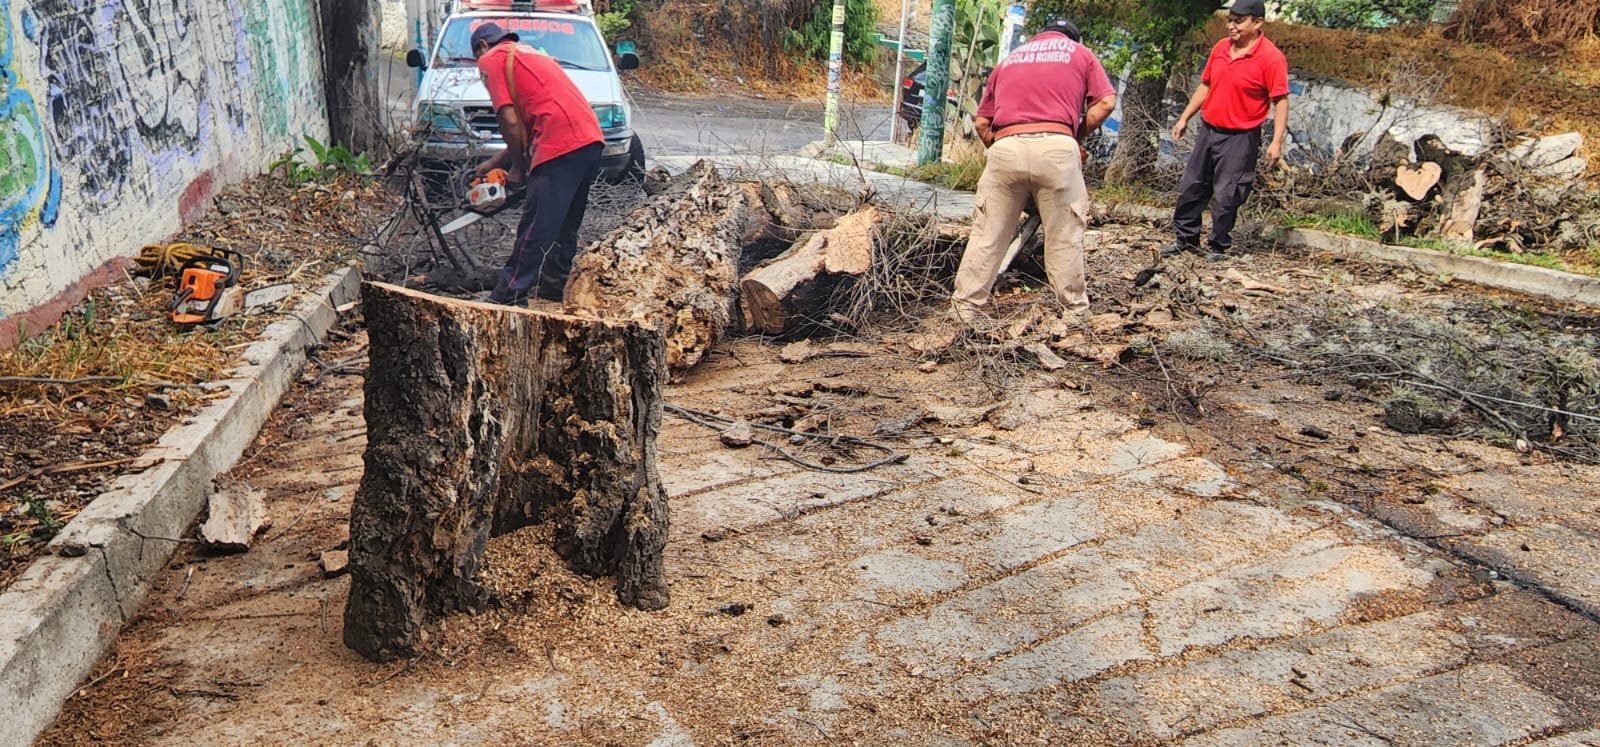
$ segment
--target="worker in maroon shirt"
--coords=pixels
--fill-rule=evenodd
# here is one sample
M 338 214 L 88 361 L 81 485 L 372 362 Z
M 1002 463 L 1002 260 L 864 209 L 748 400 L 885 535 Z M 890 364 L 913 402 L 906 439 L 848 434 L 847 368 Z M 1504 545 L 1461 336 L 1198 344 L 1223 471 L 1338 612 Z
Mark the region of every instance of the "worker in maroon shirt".
M 1264 0 L 1236 0 L 1227 10 L 1228 37 L 1215 44 L 1203 70 L 1201 81 L 1171 132 L 1175 141 L 1182 141 L 1192 116 L 1199 110 L 1201 117 L 1193 150 L 1182 178 L 1174 213 L 1175 243 L 1162 249 L 1164 255 L 1200 250 L 1202 216 L 1208 203 L 1214 202 L 1207 252 L 1209 259 L 1222 259 L 1232 246 L 1231 234 L 1239 210 L 1252 190 L 1260 148 L 1261 126 L 1272 109 L 1273 136 L 1265 155 L 1267 169 L 1275 165 L 1281 157 L 1288 116 L 1288 66 L 1285 56 L 1263 33 L 1266 12 Z
M 491 21 L 474 28 L 470 43 L 497 117 L 506 149 L 476 168 L 480 178 L 495 168 L 506 169 L 513 184 L 527 180 L 526 201 L 510 258 L 499 272 L 490 302 L 522 306 L 531 294 L 546 300 L 561 302 L 578 246 L 578 232 L 586 211 L 589 189 L 599 173 L 603 137 L 596 115 L 587 100 L 554 59 L 520 43 L 519 37 Z
M 1099 128 L 1115 107 L 1116 95 L 1103 66 L 1092 52 L 1077 41 L 1077 29 L 1066 19 L 1052 19 L 1037 35 L 1008 54 L 991 73 L 976 115 L 976 130 L 988 149 L 987 161 L 977 187 L 972 231 L 955 280 L 951 313 L 962 324 L 972 324 L 990 304 L 992 286 L 1030 196 L 1039 208 L 1044 236 L 1045 270 L 1057 298 L 1072 313 L 1089 308 L 1085 286 L 1083 248 L 1090 199 L 1083 179 L 1080 137 Z

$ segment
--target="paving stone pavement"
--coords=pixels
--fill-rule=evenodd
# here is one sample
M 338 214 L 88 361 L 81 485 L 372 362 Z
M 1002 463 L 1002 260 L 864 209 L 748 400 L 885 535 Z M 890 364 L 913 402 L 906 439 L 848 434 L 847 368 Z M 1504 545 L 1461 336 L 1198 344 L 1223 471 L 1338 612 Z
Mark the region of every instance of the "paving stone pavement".
M 339 644 L 338 616 L 348 582 L 322 579 L 304 562 L 306 547 L 267 542 L 247 555 L 215 559 L 194 586 L 176 569 L 156 586 L 164 623 L 141 643 L 161 651 L 158 666 L 195 680 L 173 691 L 205 687 L 243 660 L 271 658 L 232 699 L 189 700 L 149 741 L 246 743 L 294 707 L 319 715 L 276 727 L 286 742 L 459 743 L 587 741 L 597 723 L 626 743 L 667 745 L 733 742 L 753 733 L 757 743 L 975 743 L 1416 744 L 1594 744 L 1600 698 L 1600 627 L 1577 611 L 1415 540 L 1344 505 L 1314 499 L 1279 505 L 1250 499 L 1230 471 L 1073 391 L 1045 388 L 1022 395 L 1016 405 L 1045 419 L 1036 426 L 1002 432 L 982 423 L 944 438 L 912 437 L 908 462 L 853 476 L 806 471 L 759 448 L 728 450 L 705 428 L 669 416 L 660 436 L 660 470 L 673 501 L 668 554 L 680 638 L 697 642 L 689 659 L 656 662 L 647 640 L 623 652 L 507 657 L 456 673 L 449 666 L 383 678 Z M 312 411 L 287 442 L 257 445 L 284 465 L 324 465 L 260 475 L 282 533 L 338 526 L 360 472 L 359 389 L 324 415 Z M 796 378 L 770 346 L 742 343 L 667 393 L 679 405 L 706 406 Z M 1517 528 L 1567 528 L 1565 502 L 1556 494 L 1501 505 L 1509 529 L 1475 538 L 1473 547 L 1524 541 Z M 886 370 L 863 382 L 877 392 L 938 391 L 943 373 L 909 384 Z M 1450 487 L 1461 494 L 1517 492 L 1481 471 Z M 750 711 L 733 725 L 714 707 L 747 696 Z M 697 613 L 733 600 L 757 612 L 737 617 Z M 625 630 L 653 619 L 641 613 L 610 621 Z M 281 628 L 255 624 L 263 616 L 289 616 Z

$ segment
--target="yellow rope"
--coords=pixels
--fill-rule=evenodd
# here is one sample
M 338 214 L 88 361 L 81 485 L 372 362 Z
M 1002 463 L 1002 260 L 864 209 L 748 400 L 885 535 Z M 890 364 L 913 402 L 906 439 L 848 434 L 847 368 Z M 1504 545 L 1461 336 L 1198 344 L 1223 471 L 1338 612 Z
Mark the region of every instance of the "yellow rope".
M 181 242 L 164 245 L 146 245 L 135 259 L 139 269 L 139 274 L 147 275 L 153 279 L 157 279 L 171 275 L 176 275 L 184 264 L 195 257 L 208 256 L 221 256 L 221 252 L 205 246 Z

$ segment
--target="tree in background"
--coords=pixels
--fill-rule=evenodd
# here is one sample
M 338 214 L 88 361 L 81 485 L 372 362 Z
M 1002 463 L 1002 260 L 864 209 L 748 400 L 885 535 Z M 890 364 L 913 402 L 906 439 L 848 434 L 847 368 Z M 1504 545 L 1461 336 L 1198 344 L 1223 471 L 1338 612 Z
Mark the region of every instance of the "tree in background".
M 1112 76 L 1127 77 L 1127 84 L 1120 97 L 1122 116 L 1116 149 L 1105 176 L 1107 183 L 1132 183 L 1144 181 L 1154 174 L 1161 134 L 1167 121 L 1164 101 L 1168 83 L 1176 71 L 1189 69 L 1207 48 L 1197 32 L 1224 4 L 1218 0 L 1034 0 L 1028 11 L 1027 29 L 1034 32 L 1049 18 L 1058 14 L 1074 21 L 1084 33 L 1084 39 Z
M 1438 0 L 1287 0 L 1283 6 L 1284 11 L 1298 22 L 1329 28 L 1356 29 L 1384 28 L 1395 25 L 1423 22 L 1429 19 Z
M 1005 10 L 1011 4 L 1006 0 L 957 0 L 952 42 L 952 53 L 950 65 L 950 87 L 956 90 L 960 108 L 949 121 L 957 124 L 963 137 L 976 137 L 973 121 L 987 72 L 995 66 Z
M 330 142 L 357 153 L 374 151 L 382 142 L 384 107 L 378 88 L 379 33 L 377 19 L 381 17 L 375 0 L 319 0 L 321 23 L 325 100 L 330 130 Z
M 857 66 L 869 66 L 875 61 L 876 53 L 875 27 L 878 19 L 877 9 L 871 0 L 846 0 L 846 14 L 844 32 L 844 58 L 847 63 Z M 786 45 L 791 52 L 826 61 L 829 53 L 829 40 L 832 30 L 832 2 L 816 2 L 812 14 L 800 28 L 787 36 Z

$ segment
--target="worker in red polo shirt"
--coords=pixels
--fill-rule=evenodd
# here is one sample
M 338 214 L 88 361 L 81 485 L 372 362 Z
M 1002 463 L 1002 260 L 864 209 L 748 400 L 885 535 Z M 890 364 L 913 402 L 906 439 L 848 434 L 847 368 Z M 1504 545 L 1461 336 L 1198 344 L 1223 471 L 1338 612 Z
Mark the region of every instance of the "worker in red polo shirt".
M 578 247 L 578 233 L 586 211 L 589 189 L 599 173 L 603 136 L 596 116 L 588 101 L 554 59 L 520 43 L 520 38 L 491 21 L 474 28 L 470 43 L 497 117 L 506 149 L 476 168 L 480 177 L 495 169 L 505 169 L 513 182 L 527 181 L 526 201 L 511 256 L 498 274 L 490 302 L 522 306 L 530 296 L 560 302 Z
M 1115 108 L 1116 94 L 1103 67 L 1095 55 L 1078 41 L 1077 28 L 1066 19 L 1052 19 L 1037 35 L 1008 54 L 990 74 L 976 114 L 976 130 L 988 149 L 986 164 L 977 186 L 972 230 L 955 279 L 951 313 L 963 325 L 975 322 L 990 303 L 991 289 L 1030 196 L 1039 209 L 1043 232 L 1046 275 L 1057 297 L 1071 313 L 1089 308 L 1085 285 L 1083 246 L 1090 201 L 1083 177 L 1079 137 L 1098 129 Z
M 1172 130 L 1173 140 L 1181 142 L 1196 111 L 1202 115 L 1194 146 L 1182 178 L 1174 213 L 1176 241 L 1162 250 L 1167 256 L 1185 251 L 1200 251 L 1202 216 L 1209 202 L 1212 206 L 1212 225 L 1207 248 L 1208 259 L 1221 259 L 1232 247 L 1231 233 L 1239 210 L 1252 190 L 1260 148 L 1261 126 L 1272 112 L 1273 136 L 1265 155 L 1265 165 L 1271 169 L 1281 158 L 1288 116 L 1288 66 L 1285 56 L 1263 33 L 1266 12 L 1264 0 L 1236 0 L 1227 10 L 1228 37 L 1218 42 L 1211 51 L 1198 86 Z

